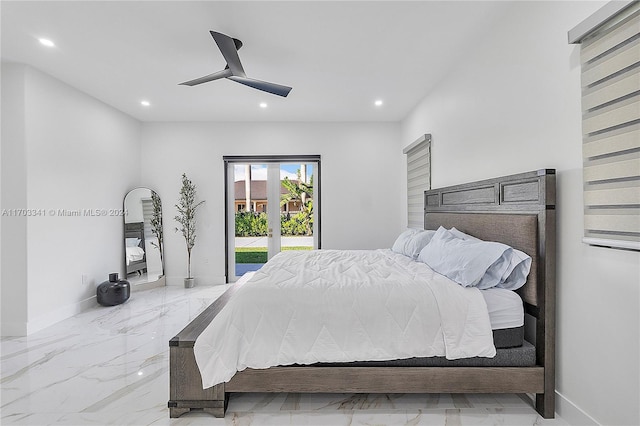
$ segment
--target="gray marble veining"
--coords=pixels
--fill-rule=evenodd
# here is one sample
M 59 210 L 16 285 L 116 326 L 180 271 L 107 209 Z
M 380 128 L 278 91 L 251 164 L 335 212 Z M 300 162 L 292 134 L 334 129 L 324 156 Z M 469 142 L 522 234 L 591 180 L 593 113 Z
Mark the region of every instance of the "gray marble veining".
M 545 420 L 539 417 L 524 395 L 428 395 L 402 394 L 398 395 L 308 394 L 248 394 L 232 395 L 226 417 L 220 420 L 201 412 L 191 412 L 177 419 L 170 419 L 168 413 L 168 341 L 225 290 L 227 286 L 186 288 L 164 287 L 135 292 L 125 304 L 107 308 L 98 306 L 25 338 L 3 338 L 0 344 L 0 424 L 5 425 L 229 425 L 245 426 L 266 425 L 319 425 L 324 426 L 373 425 L 567 425 L 561 419 Z

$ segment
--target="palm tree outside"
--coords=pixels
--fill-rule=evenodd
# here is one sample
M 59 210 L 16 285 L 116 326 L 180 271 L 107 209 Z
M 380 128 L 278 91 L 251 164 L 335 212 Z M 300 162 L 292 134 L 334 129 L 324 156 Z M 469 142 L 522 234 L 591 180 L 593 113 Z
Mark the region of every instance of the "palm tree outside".
M 311 250 L 313 246 L 313 222 L 314 218 L 313 199 L 314 184 L 312 172 L 308 177 L 306 164 L 302 164 L 296 171 L 296 180 L 285 176 L 281 181 L 282 188 L 280 201 L 281 211 L 281 225 L 282 245 L 281 250 Z M 253 206 L 266 204 L 257 199 L 248 197 L 260 197 L 260 189 L 264 184 L 259 181 L 249 182 L 250 171 L 245 170 L 245 182 L 236 182 L 241 185 L 235 187 L 241 191 L 246 187 L 250 188 L 243 194 L 236 194 L 236 201 L 241 203 L 245 206 L 238 206 L 235 216 L 236 220 L 236 241 L 235 258 L 236 264 L 241 270 L 248 267 L 256 269 L 267 260 L 266 236 L 267 232 L 267 221 L 266 214 L 261 211 L 254 211 Z M 252 182 L 257 189 L 249 195 Z M 239 202 L 238 196 L 243 199 Z

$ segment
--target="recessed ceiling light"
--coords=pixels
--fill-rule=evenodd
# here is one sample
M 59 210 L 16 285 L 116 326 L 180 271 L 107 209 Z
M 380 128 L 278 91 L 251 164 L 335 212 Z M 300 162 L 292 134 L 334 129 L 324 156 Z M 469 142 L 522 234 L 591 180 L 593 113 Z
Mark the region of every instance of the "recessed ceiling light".
M 51 40 L 43 38 L 39 38 L 38 41 L 43 45 L 49 47 L 55 47 L 55 44 Z
M 268 105 L 266 104 L 268 103 L 262 102 L 259 104 L 260 108 L 267 108 Z
M 141 105 L 146 107 L 150 106 L 150 102 L 146 100 L 142 100 L 140 103 Z
M 383 101 L 379 99 L 374 102 L 375 106 L 379 106 L 378 107 L 383 105 Z

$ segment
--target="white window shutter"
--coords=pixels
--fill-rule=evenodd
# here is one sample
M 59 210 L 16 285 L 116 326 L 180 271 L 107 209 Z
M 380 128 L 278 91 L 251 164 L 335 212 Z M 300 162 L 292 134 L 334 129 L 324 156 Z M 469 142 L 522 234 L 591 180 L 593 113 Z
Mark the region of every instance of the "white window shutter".
M 602 20 L 600 24 L 573 41 L 581 44 L 583 139 L 584 219 L 584 241 L 590 244 L 640 250 L 640 2 L 631 2 L 629 6 Z
M 424 191 L 431 189 L 431 182 L 430 178 L 431 166 L 431 134 L 426 134 L 417 140 L 404 149 L 403 153 L 407 155 L 407 199 L 408 227 L 422 229 L 424 225 Z

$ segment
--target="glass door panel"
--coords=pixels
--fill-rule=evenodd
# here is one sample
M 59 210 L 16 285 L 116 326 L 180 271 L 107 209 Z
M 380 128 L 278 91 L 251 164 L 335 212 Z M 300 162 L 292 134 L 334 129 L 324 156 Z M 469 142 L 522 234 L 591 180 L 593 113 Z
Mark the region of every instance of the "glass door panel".
M 227 162 L 227 225 L 228 269 L 229 283 L 248 272 L 258 270 L 264 263 L 282 250 L 310 250 L 318 247 L 317 228 L 314 207 L 317 203 L 317 197 L 314 188 L 314 173 L 318 170 L 317 163 L 283 163 L 277 162 L 257 163 L 239 162 Z
M 280 190 L 281 186 L 280 177 L 280 165 L 277 163 L 270 163 L 267 168 L 267 244 L 267 257 L 270 259 L 281 251 L 281 245 L 280 201 Z
M 239 277 L 248 272 L 258 270 L 267 260 L 267 231 L 268 227 L 267 218 L 267 164 L 229 163 L 227 171 L 229 185 L 227 189 L 228 197 L 228 203 L 227 210 L 229 215 L 228 220 L 229 228 L 227 234 L 229 251 L 228 255 L 229 275 L 231 281 L 235 281 Z
M 314 230 L 314 196 L 315 192 L 313 187 L 315 163 L 281 163 L 280 168 L 282 181 L 281 186 L 281 223 L 282 229 L 281 250 L 310 250 L 318 247 Z

